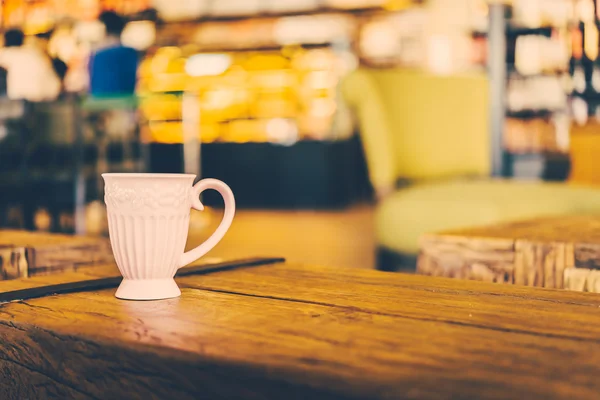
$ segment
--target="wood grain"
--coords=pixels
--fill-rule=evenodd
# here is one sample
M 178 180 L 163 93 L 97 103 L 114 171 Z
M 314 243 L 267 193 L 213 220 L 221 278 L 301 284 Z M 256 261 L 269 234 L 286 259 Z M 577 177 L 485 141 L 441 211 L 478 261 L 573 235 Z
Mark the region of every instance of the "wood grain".
M 586 283 L 588 278 L 592 279 L 597 275 L 588 273 L 593 270 L 600 270 L 600 218 L 589 216 L 560 217 L 542 218 L 424 235 L 422 239 L 417 272 L 426 275 L 451 277 L 531 286 L 600 292 L 600 286 L 591 281 Z M 575 268 L 586 271 L 570 271 Z
M 12 230 L 0 230 L 0 281 L 35 275 L 49 274 L 72 269 L 79 264 L 91 264 L 105 262 L 113 260 L 109 239 L 83 236 L 74 236 Z
M 22 300 L 29 300 L 54 295 L 117 288 L 121 283 L 123 278 L 113 265 L 96 267 L 90 270 L 98 274 L 97 268 L 102 268 L 101 276 L 87 276 L 83 270 L 68 274 L 64 277 L 53 275 L 51 280 L 39 285 L 33 285 L 24 278 L 24 287 L 14 290 L 0 291 L 0 303 Z M 255 257 L 242 259 L 228 260 L 217 262 L 196 261 L 176 271 L 176 278 L 190 275 L 202 275 L 227 270 L 242 268 L 248 268 L 271 264 L 284 262 L 285 258 L 277 257 Z
M 454 399 L 592 399 L 600 395 L 600 324 L 600 295 L 370 271 L 281 264 L 178 279 L 183 293 L 181 298 L 152 302 L 129 302 L 115 299 L 113 290 L 71 294 L 0 305 L 0 398 L 9 400 L 26 398 L 237 399 L 313 398 Z

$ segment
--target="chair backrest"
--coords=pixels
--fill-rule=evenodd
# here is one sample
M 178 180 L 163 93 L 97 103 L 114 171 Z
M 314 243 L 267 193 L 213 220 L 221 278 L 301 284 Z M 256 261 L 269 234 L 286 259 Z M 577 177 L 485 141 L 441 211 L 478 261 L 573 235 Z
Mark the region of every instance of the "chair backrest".
M 423 72 L 403 69 L 385 70 L 358 69 L 344 80 L 342 88 L 346 100 L 356 111 L 372 184 L 375 188 L 393 185 L 399 179 L 419 180 L 443 178 L 461 175 L 490 175 L 489 100 L 488 81 L 484 74 L 475 74 L 460 76 L 437 76 Z

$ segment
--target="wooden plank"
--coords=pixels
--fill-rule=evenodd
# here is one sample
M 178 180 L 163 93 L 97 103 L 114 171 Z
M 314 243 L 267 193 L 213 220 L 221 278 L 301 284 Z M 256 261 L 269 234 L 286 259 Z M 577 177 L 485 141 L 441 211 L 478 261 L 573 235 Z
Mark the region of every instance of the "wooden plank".
M 400 398 L 423 399 L 462 398 L 493 399 L 590 399 L 600 395 L 600 324 L 600 295 L 377 272 L 282 264 L 178 279 L 183 293 L 181 298 L 152 302 L 131 302 L 114 299 L 114 290 L 63 295 L 0 305 L 0 399 L 61 397 L 66 398 L 173 398 L 182 399 L 211 398 L 251 399 L 274 398 Z
M 0 294 L 11 291 L 42 287 L 50 285 L 54 285 L 81 281 L 118 276 L 120 275 L 117 265 L 113 262 L 98 263 L 93 265 L 85 264 L 78 265 L 70 270 L 55 274 L 45 275 L 38 275 L 26 278 L 21 278 L 10 280 L 0 281 Z M 233 259 L 228 259 L 212 257 L 203 257 L 188 265 L 192 267 L 197 266 L 205 266 L 233 262 Z
M 419 273 L 427 275 L 461 278 L 492 282 L 513 282 L 514 241 L 503 239 L 484 239 L 468 238 L 457 236 L 440 234 L 438 235 L 426 235 L 420 240 L 421 254 L 418 261 L 417 269 Z
M 83 271 L 70 271 L 63 277 L 56 274 L 50 275 L 51 279 L 38 280 L 36 285 L 32 285 L 29 279 L 22 279 L 24 287 L 20 288 L 14 284 L 15 280 L 10 281 L 13 288 L 0 293 L 0 303 L 22 300 L 28 300 L 53 295 L 116 288 L 120 285 L 123 279 L 116 266 L 111 265 L 92 268 L 88 267 Z M 284 262 L 285 258 L 277 257 L 255 257 L 250 258 L 212 262 L 201 261 L 197 260 L 191 264 L 179 269 L 176 274 L 177 277 L 192 275 L 199 275 L 240 268 L 247 268 Z M 85 272 L 90 272 L 90 275 Z
M 19 230 L 0 230 L 0 247 L 8 246 L 21 247 L 42 247 L 54 245 L 65 245 L 66 243 L 83 245 L 84 244 L 95 243 L 99 241 L 106 241 L 97 237 L 83 236 L 38 232 L 34 232 Z
M 49 274 L 70 270 L 81 264 L 92 264 L 112 261 L 113 258 L 109 240 L 105 238 L 66 235 L 10 230 L 0 230 L 0 280 L 8 280 L 36 275 Z
M 112 276 L 119 273 L 117 266 L 113 263 L 105 263 L 92 266 L 76 267 L 68 271 L 64 271 L 54 275 L 49 274 L 45 275 L 39 275 L 26 278 L 22 278 L 0 281 L 0 293 L 16 290 L 21 290 L 31 288 L 36 288 L 51 285 L 58 283 L 68 283 L 92 279 L 102 278 Z
M 574 268 L 564 270 L 565 289 L 590 292 L 596 293 L 600 293 L 600 271 L 596 269 Z
M 371 271 L 357 271 L 341 268 L 337 269 L 288 265 L 284 268 L 258 268 L 254 270 L 239 270 L 235 275 L 221 273 L 208 275 L 199 280 L 188 283 L 189 287 L 205 290 L 217 290 L 246 295 L 258 295 L 266 297 L 281 298 L 293 297 L 293 299 L 309 302 L 333 304 L 344 307 L 359 308 L 374 312 L 397 315 L 408 318 L 418 318 L 495 327 L 504 330 L 525 330 L 529 332 L 564 335 L 567 331 L 582 338 L 600 338 L 600 327 L 579 327 L 580 331 L 573 333 L 573 326 L 563 326 L 577 323 L 573 320 L 562 319 L 561 310 L 577 311 L 578 318 L 587 319 L 591 312 L 600 318 L 600 297 L 575 292 L 543 290 L 532 291 L 531 288 L 507 285 L 481 284 L 466 280 L 453 280 L 412 275 L 402 275 L 397 279 L 390 273 L 373 275 Z M 530 314 L 525 325 L 506 312 L 520 303 L 525 303 L 536 312 L 524 310 L 516 314 Z M 362 291 L 351 294 L 352 287 L 365 287 Z M 293 293 L 286 286 L 291 281 L 295 282 Z M 556 305 L 558 298 L 561 305 L 560 311 Z
M 566 272 L 569 268 L 600 269 L 600 218 L 589 216 L 567 216 L 542 218 L 428 234 L 422 239 L 417 271 L 421 274 L 489 281 L 550 288 L 567 288 L 571 290 L 595 290 L 595 284 L 587 284 L 588 273 Z M 497 267 L 501 256 L 501 268 Z M 452 245 L 460 242 L 460 246 Z
M 580 268 L 596 269 L 600 269 L 600 243 L 580 242 L 574 244 L 574 251 L 575 265 Z

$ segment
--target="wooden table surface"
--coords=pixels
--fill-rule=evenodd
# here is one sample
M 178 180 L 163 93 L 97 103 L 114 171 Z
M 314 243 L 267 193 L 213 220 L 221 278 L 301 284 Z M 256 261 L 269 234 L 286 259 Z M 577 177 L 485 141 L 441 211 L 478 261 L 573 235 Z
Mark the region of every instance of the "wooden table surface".
M 0 304 L 0 398 L 4 400 L 48 398 L 73 399 L 246 399 L 387 398 L 428 399 L 585 399 L 600 398 L 600 295 L 350 269 L 336 269 L 288 264 L 278 264 L 178 278 L 182 293 L 180 298 L 151 302 L 132 302 L 115 299 L 114 289 L 61 295 Z M 42 276 L 24 280 L 0 282 L 0 291 L 92 277 L 114 275 L 114 266 L 95 267 L 57 276 Z
M 32 232 L 13 230 L 0 230 L 0 281 L 35 275 L 47 274 L 71 269 L 83 261 L 87 263 L 98 262 L 107 262 L 113 260 L 109 240 L 105 238 L 52 234 L 37 232 Z
M 460 278 L 550 288 L 562 288 L 580 291 L 600 292 L 600 217 L 586 216 L 563 216 L 542 218 L 464 229 L 427 234 L 421 240 L 417 272 L 427 275 Z

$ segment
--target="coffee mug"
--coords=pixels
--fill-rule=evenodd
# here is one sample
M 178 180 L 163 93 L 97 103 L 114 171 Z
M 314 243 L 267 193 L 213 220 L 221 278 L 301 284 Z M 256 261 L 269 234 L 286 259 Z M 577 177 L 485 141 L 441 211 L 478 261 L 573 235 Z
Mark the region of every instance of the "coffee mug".
M 105 182 L 105 200 L 107 211 L 110 241 L 117 265 L 124 279 L 117 290 L 115 297 L 132 300 L 156 300 L 180 296 L 181 292 L 174 280 L 175 273 L 179 268 L 200 258 L 214 247 L 223 237 L 231 225 L 235 212 L 235 201 L 231 189 L 223 182 L 213 179 L 204 179 L 193 185 L 194 174 L 112 173 L 101 174 Z M 184 253 L 188 230 L 191 209 L 204 210 L 199 198 L 200 193 L 208 189 L 213 189 L 219 192 L 224 199 L 225 209 L 223 218 L 219 226 L 208 240 L 194 249 Z

